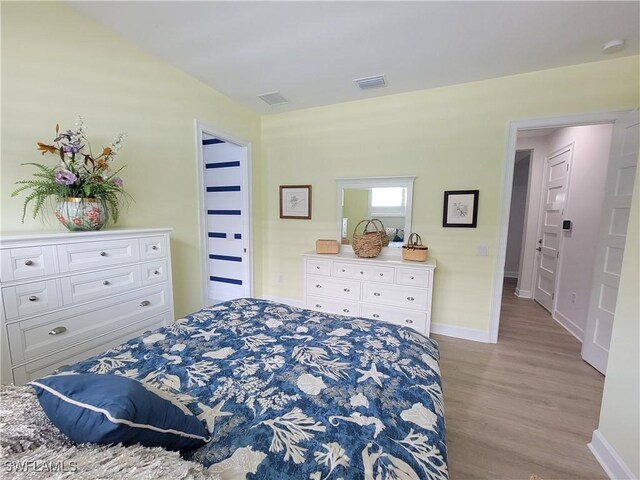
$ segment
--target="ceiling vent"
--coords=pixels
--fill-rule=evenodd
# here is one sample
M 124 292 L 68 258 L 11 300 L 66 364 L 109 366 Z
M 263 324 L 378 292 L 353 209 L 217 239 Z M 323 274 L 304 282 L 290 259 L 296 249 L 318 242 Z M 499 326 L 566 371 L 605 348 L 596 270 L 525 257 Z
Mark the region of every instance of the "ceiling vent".
M 385 87 L 387 86 L 386 80 L 384 75 L 378 75 L 357 79 L 353 80 L 362 90 L 366 90 Z
M 271 106 L 275 106 L 289 103 L 289 101 L 285 98 L 278 92 L 274 91 L 275 92 L 270 92 L 258 95 L 258 97 L 266 103 Z

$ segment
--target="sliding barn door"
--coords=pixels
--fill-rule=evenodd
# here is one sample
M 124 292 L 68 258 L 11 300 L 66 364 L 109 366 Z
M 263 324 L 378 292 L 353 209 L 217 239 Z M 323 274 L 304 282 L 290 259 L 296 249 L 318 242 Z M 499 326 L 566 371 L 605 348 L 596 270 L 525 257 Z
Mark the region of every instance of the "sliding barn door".
M 249 258 L 247 254 L 249 204 L 248 199 L 247 148 L 214 138 L 204 138 L 203 145 L 206 233 L 208 279 L 207 292 L 209 305 L 250 295 L 250 270 L 247 264 Z

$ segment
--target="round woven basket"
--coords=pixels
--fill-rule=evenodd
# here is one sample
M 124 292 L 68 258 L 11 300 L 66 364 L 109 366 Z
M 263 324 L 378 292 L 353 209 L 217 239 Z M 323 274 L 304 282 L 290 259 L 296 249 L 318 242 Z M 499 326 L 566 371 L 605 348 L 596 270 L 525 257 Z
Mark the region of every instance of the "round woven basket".
M 355 227 L 352 240 L 352 247 L 354 252 L 358 257 L 365 258 L 372 258 L 376 257 L 380 254 L 382 247 L 382 239 L 377 225 L 370 220 L 362 220 Z M 358 229 L 365 221 L 366 223 L 362 234 L 357 234 Z M 370 224 L 375 227 L 376 231 L 366 231 Z

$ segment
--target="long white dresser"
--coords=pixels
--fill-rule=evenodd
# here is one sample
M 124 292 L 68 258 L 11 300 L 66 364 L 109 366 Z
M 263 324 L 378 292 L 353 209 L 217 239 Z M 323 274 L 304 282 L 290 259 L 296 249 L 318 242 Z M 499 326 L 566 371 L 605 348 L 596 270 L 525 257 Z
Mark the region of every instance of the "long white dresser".
M 1 382 L 22 384 L 52 372 L 61 366 L 79 361 L 102 352 L 145 332 L 166 325 L 174 320 L 169 229 L 125 229 L 94 232 L 68 232 L 7 236 L 0 237 L 0 282 L 2 301 L 0 330 L 2 351 Z
M 360 258 L 351 252 L 342 252 L 338 254 L 323 254 L 309 253 L 305 254 L 305 304 L 306 308 L 324 312 L 383 320 L 400 325 L 409 326 L 426 335 L 430 332 L 433 277 L 436 262 L 430 259 L 425 262 L 416 262 L 404 261 L 401 256 L 382 256 L 371 259 Z

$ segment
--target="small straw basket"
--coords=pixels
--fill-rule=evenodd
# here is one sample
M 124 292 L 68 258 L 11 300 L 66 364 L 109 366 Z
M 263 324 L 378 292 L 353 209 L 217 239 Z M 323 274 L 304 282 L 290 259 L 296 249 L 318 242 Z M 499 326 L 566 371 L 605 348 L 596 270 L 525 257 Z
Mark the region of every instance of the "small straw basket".
M 402 246 L 402 256 L 404 260 L 422 262 L 427 261 L 428 247 L 422 244 L 422 240 L 419 234 L 415 233 L 411 233 L 408 240 L 407 244 Z

